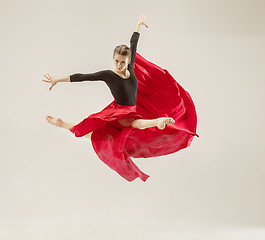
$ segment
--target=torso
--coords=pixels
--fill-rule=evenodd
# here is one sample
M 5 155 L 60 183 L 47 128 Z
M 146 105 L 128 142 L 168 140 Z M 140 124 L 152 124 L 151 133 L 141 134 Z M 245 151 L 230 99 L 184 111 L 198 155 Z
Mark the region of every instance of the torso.
M 73 82 L 92 81 L 96 81 L 100 80 L 105 82 L 108 86 L 117 104 L 129 106 L 136 106 L 137 93 L 138 81 L 134 71 L 134 64 L 136 56 L 136 49 L 139 36 L 139 32 L 133 32 L 130 42 L 130 47 L 132 50 L 131 62 L 127 65 L 126 74 L 123 75 L 121 72 L 116 72 L 116 68 L 112 70 L 108 69 L 86 74 L 78 73 L 70 75 L 70 81 Z
M 109 87 L 116 101 L 116 103 L 123 105 L 132 106 L 136 104 L 138 82 L 134 72 L 130 65 L 128 65 L 127 72 L 126 70 L 127 76 L 126 78 L 121 72 L 116 72 L 115 70 L 117 69 L 110 69 L 105 72 L 106 76 L 107 77 L 104 77 L 105 81 Z

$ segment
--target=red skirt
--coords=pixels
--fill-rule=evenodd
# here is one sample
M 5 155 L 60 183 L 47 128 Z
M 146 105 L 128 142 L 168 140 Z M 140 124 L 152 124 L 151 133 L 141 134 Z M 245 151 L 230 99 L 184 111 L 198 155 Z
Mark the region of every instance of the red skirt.
M 195 106 L 188 92 L 183 89 L 179 83 L 170 75 L 168 71 L 143 58 L 138 52 L 136 56 L 134 67 L 134 71 L 138 80 L 137 101 L 135 106 L 128 106 L 117 104 L 114 100 L 101 111 L 90 115 L 79 123 L 73 126 L 69 130 L 77 137 L 81 137 L 93 131 L 91 138 L 93 148 L 100 159 L 123 178 L 130 182 L 139 177 L 142 181 L 146 181 L 149 176 L 141 171 L 134 163 L 131 158 L 148 158 L 171 154 L 189 146 L 195 136 L 200 137 L 196 134 L 197 120 Z M 117 119 L 129 118 L 136 119 L 154 119 L 160 117 L 171 117 L 175 120 L 175 124 L 166 124 L 166 127 L 162 130 L 157 127 L 153 127 L 144 129 L 139 129 L 131 127 L 125 127 L 118 123 Z

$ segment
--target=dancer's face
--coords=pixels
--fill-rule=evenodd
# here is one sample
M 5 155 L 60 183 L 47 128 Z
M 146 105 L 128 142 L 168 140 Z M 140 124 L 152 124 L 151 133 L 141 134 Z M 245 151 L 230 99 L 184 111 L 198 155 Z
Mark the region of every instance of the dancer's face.
M 121 72 L 126 68 L 127 68 L 128 64 L 130 63 L 130 59 L 126 56 L 124 56 L 120 54 L 115 54 L 114 58 L 114 62 L 116 70 L 116 71 Z

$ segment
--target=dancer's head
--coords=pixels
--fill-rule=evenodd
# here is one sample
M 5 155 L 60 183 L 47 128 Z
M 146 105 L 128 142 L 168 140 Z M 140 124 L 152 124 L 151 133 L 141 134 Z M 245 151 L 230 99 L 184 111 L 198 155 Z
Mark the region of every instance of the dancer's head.
M 127 67 L 131 60 L 131 49 L 125 45 L 118 45 L 120 46 L 116 46 L 113 53 L 113 57 L 114 63 L 116 70 L 121 72 L 122 71 Z

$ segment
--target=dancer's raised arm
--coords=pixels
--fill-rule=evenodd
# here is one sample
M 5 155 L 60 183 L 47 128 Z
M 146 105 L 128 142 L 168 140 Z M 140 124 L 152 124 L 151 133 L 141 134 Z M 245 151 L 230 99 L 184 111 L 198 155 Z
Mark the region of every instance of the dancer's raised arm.
M 136 26 L 135 30 L 132 35 L 130 41 L 130 48 L 132 52 L 131 57 L 131 66 L 135 66 L 134 65 L 136 54 L 138 40 L 140 35 L 139 30 L 141 25 L 146 25 L 144 26 L 148 27 L 145 22 L 146 16 L 144 16 L 143 13 L 140 17 L 139 15 L 139 19 Z

